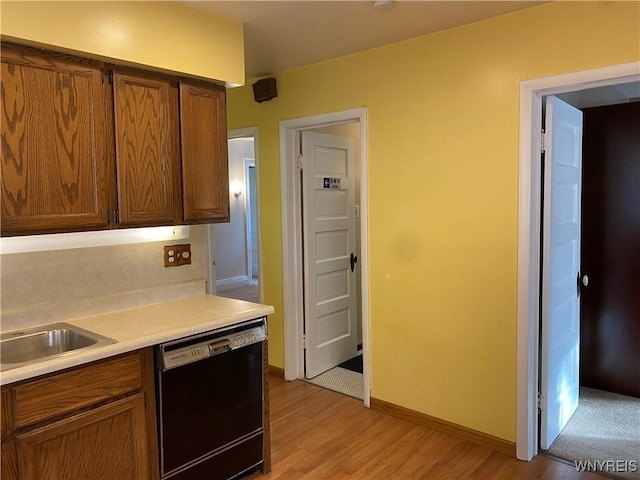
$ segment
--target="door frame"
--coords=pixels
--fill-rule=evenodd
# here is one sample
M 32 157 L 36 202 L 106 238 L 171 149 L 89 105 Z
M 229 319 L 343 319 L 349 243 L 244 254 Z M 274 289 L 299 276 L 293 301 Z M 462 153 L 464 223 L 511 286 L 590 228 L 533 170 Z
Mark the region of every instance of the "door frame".
M 359 266 L 361 270 L 361 300 L 360 305 L 362 321 L 364 404 L 366 408 L 370 406 L 369 302 L 368 291 L 368 233 L 367 154 L 367 109 L 365 107 L 356 109 L 281 121 L 279 126 L 280 150 L 281 203 L 283 268 L 284 363 L 285 380 L 304 378 L 304 352 L 302 340 L 302 321 L 304 317 L 303 284 L 302 227 L 300 200 L 301 189 L 297 166 L 296 137 L 300 131 L 339 124 L 359 122 L 360 126 L 360 221 L 361 239 L 359 247 Z
M 236 138 L 247 138 L 252 137 L 254 141 L 254 155 L 253 159 L 255 168 L 256 194 L 256 221 L 258 232 L 258 288 L 259 302 L 262 302 L 263 297 L 262 256 L 262 244 L 260 232 L 260 193 L 259 170 L 259 147 L 258 126 L 244 128 L 231 130 L 227 131 L 227 141 Z M 207 252 L 208 256 L 207 267 L 208 294 L 215 295 L 216 291 L 215 252 L 215 245 L 214 241 L 215 237 L 214 230 L 215 224 L 211 223 L 207 225 Z M 245 229 L 247 228 L 245 221 Z
M 252 250 L 251 239 L 252 231 L 251 224 L 250 203 L 252 199 L 249 182 L 249 170 L 251 166 L 255 169 L 255 157 L 243 157 L 243 161 L 245 193 L 244 205 L 246 226 L 246 248 L 247 268 L 247 272 L 249 284 L 251 284 L 253 278 L 252 257 Z M 257 203 L 256 204 L 256 230 L 258 226 L 257 209 Z M 255 182 L 257 182 L 257 178 L 254 171 Z M 254 142 L 254 156 L 255 154 L 255 140 Z M 256 196 L 257 198 L 257 185 L 256 186 Z M 256 198 L 252 200 L 257 202 Z
M 541 164 L 540 157 L 542 114 L 542 104 L 544 96 L 636 81 L 640 81 L 640 61 L 525 81 L 520 84 L 519 142 L 518 225 L 517 329 L 516 388 L 516 455 L 518 459 L 530 461 L 538 452 L 539 438 L 537 415 L 538 384 L 540 292 L 539 281 L 542 272 L 540 268 L 541 200 Z

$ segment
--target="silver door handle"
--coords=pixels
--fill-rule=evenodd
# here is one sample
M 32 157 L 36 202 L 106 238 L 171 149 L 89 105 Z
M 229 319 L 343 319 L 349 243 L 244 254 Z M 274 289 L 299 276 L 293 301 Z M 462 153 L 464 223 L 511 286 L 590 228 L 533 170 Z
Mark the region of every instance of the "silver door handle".
M 582 275 L 579 271 L 577 277 L 577 296 L 580 297 L 581 291 L 582 288 L 588 286 L 589 282 L 589 277 L 585 274 L 586 275 Z
M 224 339 L 224 340 L 216 342 L 211 343 L 208 345 L 209 351 L 209 355 L 211 356 L 226 352 L 231 350 L 231 343 L 228 339 Z

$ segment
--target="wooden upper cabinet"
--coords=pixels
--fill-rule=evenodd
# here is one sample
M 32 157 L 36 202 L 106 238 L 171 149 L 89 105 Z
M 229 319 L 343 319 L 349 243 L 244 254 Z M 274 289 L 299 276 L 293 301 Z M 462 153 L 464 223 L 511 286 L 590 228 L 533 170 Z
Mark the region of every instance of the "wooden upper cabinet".
M 110 123 L 102 71 L 99 64 L 87 60 L 83 62 L 61 54 L 44 55 L 37 50 L 3 44 L 1 56 L 1 103 L 2 111 L 1 148 L 2 190 L 1 224 L 3 236 L 12 235 L 106 228 L 110 183 L 110 157 L 106 125 Z
M 169 225 L 180 223 L 181 207 L 179 130 L 177 85 L 171 85 L 169 81 L 136 74 L 114 71 L 113 76 L 115 138 L 119 222 L 120 226 Z
M 224 87 L 209 85 L 192 84 L 180 82 L 180 119 L 184 222 L 189 223 L 202 223 L 229 222 L 229 184 L 226 117 L 226 93 Z
M 110 228 L 224 222 L 229 222 L 229 193 L 225 88 L 212 84 L 192 82 L 175 77 L 12 44 L 2 42 L 1 55 L 1 207 L 1 236 L 96 230 Z

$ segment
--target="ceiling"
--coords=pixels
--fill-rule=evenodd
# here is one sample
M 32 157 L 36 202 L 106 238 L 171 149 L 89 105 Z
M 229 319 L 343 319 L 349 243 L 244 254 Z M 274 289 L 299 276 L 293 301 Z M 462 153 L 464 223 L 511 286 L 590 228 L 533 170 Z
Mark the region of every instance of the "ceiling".
M 632 82 L 622 84 L 593 88 L 556 95 L 561 99 L 573 106 L 580 109 L 640 101 L 640 82 Z
M 239 0 L 229 1 L 180 1 L 184 4 L 224 17 L 241 21 L 244 25 L 246 79 L 253 79 L 314 63 L 404 40 L 414 37 L 545 3 L 541 1 L 427 1 L 405 0 L 387 2 L 335 0 L 315 1 L 274 0 L 250 1 Z M 374 8 L 374 3 L 392 3 L 392 8 L 382 11 Z

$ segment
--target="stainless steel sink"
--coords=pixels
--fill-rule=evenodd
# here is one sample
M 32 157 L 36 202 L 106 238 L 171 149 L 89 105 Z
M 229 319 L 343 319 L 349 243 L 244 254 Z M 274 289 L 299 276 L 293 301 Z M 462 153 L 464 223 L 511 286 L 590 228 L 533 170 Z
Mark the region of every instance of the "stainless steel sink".
M 114 340 L 63 322 L 9 332 L 0 335 L 0 372 L 10 369 L 65 355 L 69 355 L 80 349 L 94 348 L 114 343 Z

